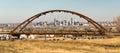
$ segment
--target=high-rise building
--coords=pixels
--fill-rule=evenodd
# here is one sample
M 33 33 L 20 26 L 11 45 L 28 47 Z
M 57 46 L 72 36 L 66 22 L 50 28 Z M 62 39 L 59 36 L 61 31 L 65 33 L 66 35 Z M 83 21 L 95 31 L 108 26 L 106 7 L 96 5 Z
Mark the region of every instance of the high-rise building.
M 71 18 L 71 26 L 73 26 L 73 18 Z

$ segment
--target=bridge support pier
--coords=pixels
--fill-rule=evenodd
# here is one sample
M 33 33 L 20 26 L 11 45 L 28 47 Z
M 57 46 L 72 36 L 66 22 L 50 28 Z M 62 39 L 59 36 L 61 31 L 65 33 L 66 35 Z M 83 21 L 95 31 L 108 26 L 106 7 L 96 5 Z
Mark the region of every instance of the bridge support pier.
M 62 39 L 65 40 L 67 39 L 67 35 L 63 35 L 64 38 Z
M 12 40 L 12 36 L 13 35 L 9 34 L 9 40 Z

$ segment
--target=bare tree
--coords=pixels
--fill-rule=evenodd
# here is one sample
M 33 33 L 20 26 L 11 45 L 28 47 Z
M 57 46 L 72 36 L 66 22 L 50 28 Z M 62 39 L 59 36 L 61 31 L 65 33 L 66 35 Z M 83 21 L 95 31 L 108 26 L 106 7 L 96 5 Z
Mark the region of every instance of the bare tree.
M 116 19 L 117 24 L 120 26 L 120 17 L 119 15 Z
M 116 16 L 115 22 L 116 20 L 118 30 L 120 33 L 120 16 L 119 16 L 117 18 Z

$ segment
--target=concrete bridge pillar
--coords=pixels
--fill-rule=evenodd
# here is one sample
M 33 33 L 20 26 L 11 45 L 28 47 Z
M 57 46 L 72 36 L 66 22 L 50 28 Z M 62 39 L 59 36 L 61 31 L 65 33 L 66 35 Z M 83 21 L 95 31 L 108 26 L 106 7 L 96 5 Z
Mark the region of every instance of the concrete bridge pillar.
M 12 36 L 13 35 L 9 34 L 9 40 L 12 40 Z
M 63 35 L 64 38 L 62 39 L 65 40 L 67 39 L 67 35 Z

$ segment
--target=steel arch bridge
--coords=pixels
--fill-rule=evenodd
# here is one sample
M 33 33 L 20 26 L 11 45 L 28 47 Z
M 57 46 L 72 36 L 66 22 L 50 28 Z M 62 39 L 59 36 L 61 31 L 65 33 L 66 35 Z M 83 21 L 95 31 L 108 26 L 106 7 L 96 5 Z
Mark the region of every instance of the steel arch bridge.
M 84 19 L 90 23 L 98 29 L 100 30 L 100 33 L 101 31 L 103 35 L 107 30 L 102 26 L 95 21 L 88 17 L 84 15 L 73 11 L 65 10 L 47 10 L 49 11 L 42 12 L 35 15 L 29 18 L 23 22 L 11 31 L 9 34 L 13 34 L 21 32 L 27 25 L 37 18 L 38 18 L 43 15 L 45 15 L 49 13 L 58 12 L 63 12 L 73 14 L 79 16 L 79 17 Z

